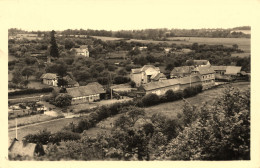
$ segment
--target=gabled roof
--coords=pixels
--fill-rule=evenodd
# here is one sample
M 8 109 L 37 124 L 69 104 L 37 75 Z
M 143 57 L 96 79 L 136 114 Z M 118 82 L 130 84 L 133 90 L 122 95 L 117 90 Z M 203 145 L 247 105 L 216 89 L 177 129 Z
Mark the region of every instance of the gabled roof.
M 28 156 L 33 157 L 34 155 L 36 144 L 32 143 L 29 143 L 25 144 L 21 141 L 14 140 L 9 148 L 9 152 L 12 154 L 14 154 L 24 156 Z
M 201 82 L 201 79 L 197 76 L 189 76 L 187 77 L 179 78 L 180 84 L 185 84 L 190 83 Z
M 240 66 L 227 66 L 226 73 L 224 74 L 231 75 L 237 75 L 239 72 L 240 74 L 241 68 Z
M 215 73 L 214 69 L 210 67 L 198 67 L 193 70 L 193 71 L 197 71 L 202 75 Z
M 191 73 L 191 71 L 195 68 L 192 66 L 182 66 L 180 67 L 176 67 L 172 70 L 170 74 L 172 75 L 173 74 L 178 74 Z
M 91 83 L 85 86 L 82 86 L 70 88 L 66 88 L 67 91 L 69 95 L 71 95 L 73 98 L 78 97 L 93 95 L 98 94 L 105 93 L 105 91 L 102 85 L 101 85 L 96 82 L 92 83 Z
M 155 65 L 145 65 L 141 68 L 139 68 L 131 69 L 131 72 L 135 74 L 136 73 L 140 73 L 145 71 L 150 68 L 152 68 L 158 71 L 160 71 L 160 68 L 158 67 L 153 66 Z
M 153 80 L 157 80 L 156 81 L 160 79 L 161 78 L 166 78 L 166 76 L 162 73 L 158 73 L 151 76 L 152 81 Z
M 177 85 L 179 84 L 179 80 L 177 79 L 167 79 L 169 80 L 164 80 L 156 82 L 152 82 L 147 84 L 143 84 L 141 87 L 145 90 L 147 91 L 157 89 L 166 87 L 170 86 Z
M 226 71 L 227 67 L 228 66 L 210 66 L 212 67 L 214 71 Z
M 53 73 L 46 73 L 42 75 L 41 78 L 42 79 L 50 79 L 50 80 L 58 78 L 57 77 L 57 75 Z

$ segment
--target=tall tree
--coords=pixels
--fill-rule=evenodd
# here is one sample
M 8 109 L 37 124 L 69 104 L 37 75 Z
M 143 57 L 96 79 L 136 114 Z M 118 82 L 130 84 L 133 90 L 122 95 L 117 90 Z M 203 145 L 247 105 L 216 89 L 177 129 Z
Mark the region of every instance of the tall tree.
M 51 43 L 50 51 L 50 55 L 53 57 L 59 57 L 59 52 L 55 37 L 55 32 L 53 29 L 51 32 L 51 38 L 50 45 Z

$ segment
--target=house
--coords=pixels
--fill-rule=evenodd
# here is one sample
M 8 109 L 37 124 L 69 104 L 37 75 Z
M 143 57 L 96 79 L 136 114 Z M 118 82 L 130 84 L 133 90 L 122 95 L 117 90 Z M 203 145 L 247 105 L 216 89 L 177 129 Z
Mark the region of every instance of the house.
M 202 82 L 199 76 L 195 75 L 196 76 L 188 76 L 181 78 L 179 78 L 180 88 L 180 90 L 183 90 L 188 87 L 193 87 L 197 86 L 202 85 Z
M 194 68 L 194 66 L 183 66 L 181 67 L 175 67 L 170 73 L 170 78 L 181 78 L 187 76 L 189 76 Z
M 180 88 L 179 80 L 177 79 L 167 79 L 169 80 L 164 80 L 156 82 L 152 82 L 150 83 L 144 84 L 139 87 L 139 91 L 143 91 L 145 94 L 149 94 L 151 93 L 159 95 L 163 95 L 169 90 L 178 91 Z
M 207 89 L 215 85 L 215 72 L 213 68 L 209 67 L 197 67 L 192 71 L 192 75 L 198 75 L 202 82 L 202 85 L 203 89 Z
M 145 65 L 141 68 L 131 69 L 131 73 L 130 76 L 131 80 L 135 82 L 137 87 L 138 87 L 142 84 L 145 84 L 151 82 L 152 78 L 151 80 L 152 75 L 154 79 L 156 75 L 160 74 L 160 70 L 159 67 L 156 67 L 152 65 Z
M 75 51 L 77 56 L 82 56 L 89 57 L 89 53 L 87 45 L 81 45 L 80 48 L 73 48 L 69 51 Z
M 63 80 L 67 81 L 67 83 L 66 87 L 78 87 L 79 85 L 79 83 L 74 80 L 68 75 L 67 74 L 64 78 L 63 76 Z
M 165 80 L 167 80 L 166 76 L 162 73 L 157 73 L 159 74 L 153 74 L 151 77 L 151 82 L 155 82 Z
M 72 100 L 71 104 L 87 103 L 95 101 L 100 100 L 100 95 L 106 93 L 106 92 L 103 87 L 103 86 L 96 82 L 92 82 L 94 83 L 89 83 L 89 84 L 85 86 L 81 86 L 69 88 L 66 88 L 67 93 L 71 96 L 72 96 Z
M 194 65 L 196 67 L 210 67 L 211 65 L 209 61 L 207 60 L 187 60 L 186 63 L 188 65 Z
M 243 67 L 237 66 L 227 66 L 225 74 L 227 76 L 235 77 L 240 75 L 241 71 L 241 68 Z
M 41 77 L 43 84 L 49 85 L 52 86 L 59 86 L 57 85 L 58 83 L 58 76 L 56 74 L 52 73 L 46 73 L 41 76 Z
M 41 156 L 45 154 L 44 148 L 43 145 L 39 144 L 31 143 L 25 143 L 22 141 L 20 141 L 15 138 L 11 143 L 11 144 L 8 149 L 8 153 L 12 156 L 19 156 L 28 157 L 32 159 L 35 156 Z
M 211 66 L 215 72 L 216 74 L 217 76 L 217 74 L 222 75 L 224 75 L 226 72 L 227 66 Z

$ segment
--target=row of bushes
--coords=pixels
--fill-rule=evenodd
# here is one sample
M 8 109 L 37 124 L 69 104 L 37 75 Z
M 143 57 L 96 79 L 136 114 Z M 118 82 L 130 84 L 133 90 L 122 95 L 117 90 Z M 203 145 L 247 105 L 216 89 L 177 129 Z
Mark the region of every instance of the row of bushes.
M 169 90 L 164 94 L 166 95 L 159 96 L 155 94 L 149 94 L 143 97 L 141 100 L 137 101 L 137 106 L 142 107 L 146 107 L 158 104 L 160 103 L 169 102 L 182 99 L 182 98 L 186 98 L 197 95 L 198 93 L 202 92 L 202 85 L 197 85 L 197 86 L 185 88 L 183 91 L 179 91 L 175 92 L 171 90 Z
M 132 101 L 126 101 L 128 102 L 117 103 L 107 106 L 103 106 L 99 107 L 93 112 L 88 116 L 86 118 L 82 119 L 77 123 L 79 124 L 72 124 L 72 123 L 67 126 L 64 127 L 64 130 L 68 130 L 73 132 L 82 133 L 83 131 L 93 127 L 102 120 L 120 113 L 120 112 L 122 108 L 127 106 L 134 105 L 134 102 Z
M 52 92 L 53 88 L 43 88 L 41 89 L 29 89 L 17 91 L 8 93 L 8 96 L 14 96 L 28 94 L 41 93 L 45 93 Z

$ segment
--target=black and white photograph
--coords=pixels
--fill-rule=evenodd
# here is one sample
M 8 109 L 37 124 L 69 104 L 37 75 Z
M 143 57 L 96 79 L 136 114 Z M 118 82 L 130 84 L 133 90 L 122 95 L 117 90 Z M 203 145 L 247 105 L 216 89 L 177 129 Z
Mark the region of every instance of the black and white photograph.
M 2 101 L 2 114 L 4 141 L 4 154 L 3 162 L 8 166 L 10 162 L 16 164 L 33 161 L 38 164 L 51 161 L 80 161 L 84 163 L 93 163 L 89 161 L 116 161 L 115 164 L 125 162 L 130 165 L 136 163 L 163 164 L 167 161 L 169 165 L 183 161 L 191 166 L 196 161 L 207 161 L 208 167 L 215 166 L 211 163 L 240 163 L 247 167 L 259 167 L 259 119 L 256 88 L 259 81 L 255 75 L 258 55 L 256 51 L 260 44 L 255 44 L 257 36 L 257 19 L 260 0 L 215 1 L 169 0 L 77 0 L 73 1 L 65 0 L 15 0 L 7 1 L 3 0 L 1 7 L 0 18 L 3 25 L 0 50 L 2 74 L 1 92 L 7 96 Z M 66 162 L 73 166 L 73 162 Z

